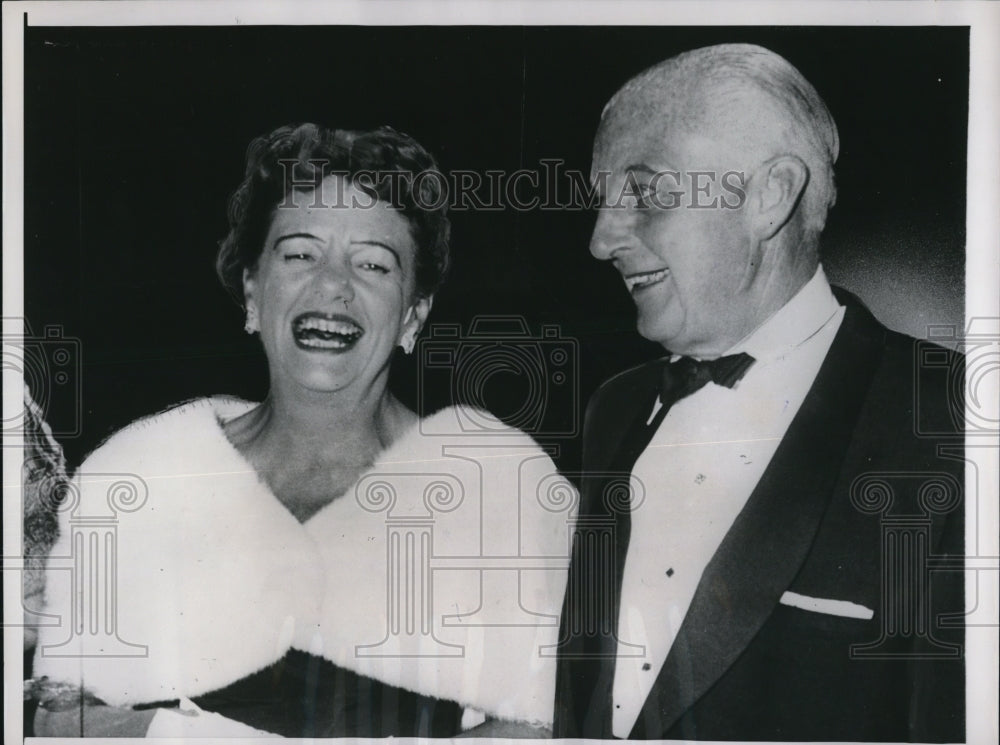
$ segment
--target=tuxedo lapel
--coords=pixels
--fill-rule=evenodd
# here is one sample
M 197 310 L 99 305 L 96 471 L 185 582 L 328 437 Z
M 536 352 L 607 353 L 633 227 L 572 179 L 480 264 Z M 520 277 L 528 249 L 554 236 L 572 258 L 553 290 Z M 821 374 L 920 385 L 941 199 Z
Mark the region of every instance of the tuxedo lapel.
M 587 473 L 605 471 L 614 460 L 623 445 L 626 434 L 636 421 L 644 421 L 651 413 L 662 375 L 663 361 L 656 360 L 624 373 L 618 378 L 610 379 L 606 392 L 597 394 L 592 416 L 590 411 L 585 422 L 583 464 Z
M 814 383 L 753 493 L 706 569 L 669 654 L 629 738 L 662 738 L 728 669 L 756 635 L 799 570 L 809 550 L 835 484 L 858 416 L 880 358 L 885 331 L 854 298 L 841 298 L 847 307 L 841 326 Z M 676 736 L 695 739 L 694 723 L 682 723 Z
M 650 415 L 661 377 L 662 362 L 654 362 L 646 365 L 632 378 L 626 392 L 608 408 L 608 422 L 597 422 L 603 433 L 614 434 L 605 440 L 603 451 L 591 459 L 583 478 L 589 509 L 585 512 L 600 523 L 614 527 L 611 550 L 599 550 L 590 554 L 588 564 L 601 563 L 598 573 L 613 590 L 600 606 L 599 632 L 588 643 L 588 651 L 599 658 L 598 689 L 611 688 L 618 637 L 617 629 L 620 606 L 620 591 L 631 530 L 630 506 L 627 500 L 620 498 L 626 493 L 612 484 L 607 477 L 616 473 L 614 480 L 629 478 L 631 467 L 621 464 L 622 453 L 630 447 L 630 441 L 636 437 Z M 598 707 L 593 707 L 592 717 L 598 714 Z
M 616 633 L 622 576 L 630 530 L 629 509 L 614 509 L 604 493 L 608 473 L 625 444 L 626 433 L 649 416 L 655 397 L 662 363 L 654 362 L 629 371 L 611 380 L 595 395 L 585 421 L 583 465 L 580 483 L 581 502 L 569 571 L 567 594 L 562 616 L 558 654 L 556 716 L 556 737 L 611 737 L 610 700 L 617 646 Z

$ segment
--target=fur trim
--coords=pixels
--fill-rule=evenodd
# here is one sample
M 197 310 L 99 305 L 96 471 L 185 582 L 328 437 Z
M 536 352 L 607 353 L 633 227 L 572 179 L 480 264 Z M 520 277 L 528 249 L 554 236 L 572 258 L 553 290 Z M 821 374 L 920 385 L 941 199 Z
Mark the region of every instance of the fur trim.
M 24 394 L 24 457 L 21 474 L 23 489 L 23 544 L 24 566 L 22 590 L 24 612 L 24 649 L 29 650 L 34 646 L 37 636 L 36 624 L 41 620 L 36 614 L 43 597 L 45 560 L 58 535 L 58 522 L 56 517 L 60 499 L 65 493 L 69 480 L 66 472 L 64 455 L 49 426 L 45 421 L 42 409 L 34 402 L 26 384 Z
M 503 719 L 549 724 L 554 694 L 554 657 L 540 655 L 540 647 L 556 644 L 574 510 L 573 490 L 534 441 L 482 412 L 472 412 L 490 433 L 467 434 L 469 412 L 448 408 L 426 419 L 382 453 L 375 465 L 349 491 L 301 524 L 289 513 L 226 438 L 219 423 L 249 410 L 255 404 L 217 397 L 192 402 L 126 427 L 90 456 L 77 474 L 80 503 L 62 513 L 59 538 L 47 571 L 47 611 L 64 619 L 61 625 L 42 629 L 35 665 L 36 674 L 80 683 L 110 704 L 128 705 L 195 696 L 223 687 L 277 661 L 293 646 L 389 684 L 460 703 Z M 147 646 L 145 657 L 55 656 L 80 653 L 81 637 L 68 634 L 72 594 L 71 550 L 74 518 L 108 514 L 108 474 L 135 473 L 149 490 L 143 507 L 117 515 L 117 636 L 123 642 Z M 418 557 L 421 550 L 430 556 L 430 573 Z M 414 560 L 394 562 L 409 550 Z

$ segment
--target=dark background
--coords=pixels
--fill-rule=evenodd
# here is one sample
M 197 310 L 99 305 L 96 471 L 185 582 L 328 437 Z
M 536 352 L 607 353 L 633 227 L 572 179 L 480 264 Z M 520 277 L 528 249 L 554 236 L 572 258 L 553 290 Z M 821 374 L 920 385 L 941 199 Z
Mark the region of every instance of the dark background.
M 794 63 L 825 98 L 840 128 L 839 196 L 824 236 L 824 264 L 832 280 L 858 293 L 886 325 L 920 336 L 931 323 L 963 324 L 969 30 L 962 28 L 598 28 L 428 27 L 30 28 L 25 37 L 25 312 L 34 335 L 55 324 L 68 341 L 44 340 L 50 351 L 60 343 L 74 353 L 74 378 L 60 386 L 43 369 L 37 393 L 73 467 L 109 433 L 140 416 L 195 396 L 225 392 L 259 400 L 267 391 L 266 369 L 257 343 L 242 332 L 242 313 L 220 287 L 212 270 L 217 243 L 226 233 L 226 198 L 242 177 L 245 148 L 252 138 L 284 123 L 310 121 L 352 129 L 388 124 L 412 135 L 436 155 L 444 170 L 538 168 L 541 158 L 562 158 L 568 168 L 588 171 L 593 134 L 604 102 L 633 74 L 679 51 L 713 43 L 744 41 L 768 46 Z M 634 310 L 617 274 L 586 252 L 594 214 L 582 211 L 509 211 L 453 213 L 453 274 L 436 299 L 431 324 L 468 322 L 485 313 L 522 315 L 536 336 L 544 324 L 557 324 L 580 366 L 576 377 L 542 394 L 539 440 L 562 445 L 557 462 L 566 470 L 578 469 L 579 440 L 542 436 L 577 423 L 588 396 L 607 376 L 661 353 L 634 332 Z M 418 356 L 398 359 L 392 384 L 404 401 L 425 412 L 449 404 L 457 394 L 447 371 L 427 371 L 418 389 Z M 504 373 L 489 378 L 482 396 L 499 415 L 525 413 L 529 376 Z M 566 343 L 525 341 L 520 346 L 535 354 Z

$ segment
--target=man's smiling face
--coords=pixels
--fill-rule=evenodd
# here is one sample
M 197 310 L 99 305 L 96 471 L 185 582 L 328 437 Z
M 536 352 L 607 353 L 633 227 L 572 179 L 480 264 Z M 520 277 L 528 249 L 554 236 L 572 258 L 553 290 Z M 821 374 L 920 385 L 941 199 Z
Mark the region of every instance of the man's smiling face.
M 595 258 L 611 261 L 623 277 L 638 310 L 638 333 L 675 353 L 710 357 L 720 355 L 754 327 L 744 308 L 752 246 L 743 203 L 723 188 L 722 174 L 742 168 L 745 158 L 737 160 L 731 149 L 706 133 L 696 134 L 659 116 L 647 123 L 634 113 L 612 110 L 604 118 L 595 145 L 591 180 L 601 184 L 600 173 L 609 173 L 590 247 Z M 647 193 L 646 205 L 631 196 L 637 188 Z M 709 189 L 695 194 L 695 185 Z M 693 176 L 694 171 L 712 175 Z

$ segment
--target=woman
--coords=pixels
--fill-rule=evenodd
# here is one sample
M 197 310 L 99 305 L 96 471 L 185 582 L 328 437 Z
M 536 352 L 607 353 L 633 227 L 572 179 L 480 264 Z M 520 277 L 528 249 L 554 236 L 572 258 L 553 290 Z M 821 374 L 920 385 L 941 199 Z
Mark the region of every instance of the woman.
M 230 230 L 216 262 L 222 282 L 246 307 L 246 331 L 259 334 L 270 372 L 270 394 L 259 404 L 221 397 L 198 400 L 137 422 L 112 437 L 85 461 L 75 482 L 80 497 L 65 506 L 53 557 L 82 556 L 79 518 L 118 506 L 114 570 L 108 588 L 115 619 L 95 628 L 97 602 L 82 597 L 67 572 L 50 559 L 46 609 L 64 622 L 41 630 L 34 669 L 41 706 L 36 722 L 39 734 L 127 735 L 452 736 L 483 717 L 544 727 L 550 722 L 554 679 L 553 660 L 542 648 L 556 643 L 569 533 L 565 503 L 545 502 L 546 495 L 572 493 L 543 452 L 525 435 L 475 411 L 486 431 L 466 434 L 467 413 L 451 408 L 421 420 L 390 393 L 387 384 L 394 347 L 410 353 L 448 266 L 446 196 L 432 157 L 413 139 L 387 128 L 364 133 L 305 126 L 279 128 L 251 145 L 245 178 L 230 201 Z M 109 480 L 91 474 L 135 473 L 142 481 L 124 505 L 109 495 Z M 516 556 L 531 557 L 538 572 L 498 571 Z

